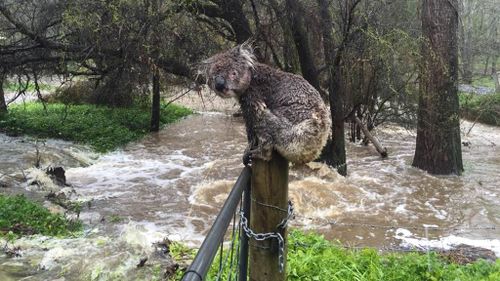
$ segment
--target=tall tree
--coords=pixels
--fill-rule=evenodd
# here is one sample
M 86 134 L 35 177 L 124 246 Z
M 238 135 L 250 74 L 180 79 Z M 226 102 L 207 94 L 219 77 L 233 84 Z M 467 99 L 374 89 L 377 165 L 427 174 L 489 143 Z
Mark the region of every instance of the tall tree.
M 286 6 L 288 13 L 288 18 L 290 27 L 297 51 L 302 72 L 302 76 L 314 87 L 320 91 L 320 83 L 315 63 L 313 58 L 314 56 L 305 26 L 304 13 L 304 8 L 298 0 L 286 0 Z
M 361 0 L 343 0 L 341 12 L 344 15 L 341 36 L 339 43 L 335 45 L 333 33 L 333 17 L 330 11 L 329 0 L 318 0 L 318 4 L 320 11 L 320 15 L 322 26 L 323 45 L 325 60 L 328 72 L 328 83 L 329 99 L 332 118 L 332 140 L 328 142 L 322 152 L 321 159 L 331 166 L 336 168 L 340 175 L 347 175 L 344 120 L 345 118 L 344 105 L 346 89 L 342 75 L 341 66 L 342 60 L 346 47 L 351 35 L 351 29 L 353 25 L 354 11 Z
M 7 107 L 4 94 L 3 86 L 5 78 L 5 73 L 2 71 L 0 71 L 0 113 L 8 112 L 7 111 Z
M 458 83 L 458 21 L 457 0 L 423 0 L 421 12 L 422 32 L 424 39 L 421 52 L 422 56 L 421 74 L 416 147 L 413 166 L 420 168 L 434 174 L 448 174 L 452 173 L 459 174 L 463 171 L 459 120 Z

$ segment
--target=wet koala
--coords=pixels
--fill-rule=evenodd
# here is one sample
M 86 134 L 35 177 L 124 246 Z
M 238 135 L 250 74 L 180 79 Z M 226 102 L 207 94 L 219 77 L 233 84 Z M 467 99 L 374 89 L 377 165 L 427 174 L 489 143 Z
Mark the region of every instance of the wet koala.
M 204 61 L 208 85 L 219 97 L 237 99 L 241 107 L 246 127 L 248 139 L 248 146 L 243 157 L 243 161 L 246 166 L 253 159 L 257 158 L 269 161 L 273 150 L 277 151 L 288 160 L 294 163 L 299 164 L 310 162 L 318 157 L 328 138 L 331 126 L 330 113 L 316 89 L 300 76 L 278 70 L 256 61 L 250 46 L 245 44 L 215 55 Z

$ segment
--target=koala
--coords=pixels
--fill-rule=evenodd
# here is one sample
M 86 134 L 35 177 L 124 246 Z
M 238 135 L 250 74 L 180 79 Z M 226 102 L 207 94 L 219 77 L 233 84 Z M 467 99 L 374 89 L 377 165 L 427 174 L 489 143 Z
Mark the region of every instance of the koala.
M 216 54 L 203 62 L 208 86 L 219 96 L 223 98 L 234 98 L 239 102 L 245 123 L 248 140 L 248 145 L 243 157 L 243 162 L 246 166 L 255 158 L 269 161 L 274 149 L 292 163 L 302 164 L 315 160 L 319 155 L 328 138 L 331 127 L 330 113 L 318 91 L 301 76 L 281 71 L 256 61 L 251 48 L 248 44 L 243 44 L 227 51 Z

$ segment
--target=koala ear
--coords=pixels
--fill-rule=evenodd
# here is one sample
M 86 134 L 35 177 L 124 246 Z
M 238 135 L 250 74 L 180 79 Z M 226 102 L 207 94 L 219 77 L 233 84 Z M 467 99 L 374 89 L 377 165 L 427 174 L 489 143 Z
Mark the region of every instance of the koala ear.
M 199 61 L 199 65 L 208 65 L 213 63 L 215 59 L 214 57 L 209 57 L 211 58 L 208 58 L 200 62 Z
M 238 54 L 245 62 L 249 67 L 253 68 L 255 64 L 255 59 L 256 61 L 253 51 L 252 44 L 253 43 L 249 40 L 237 47 Z

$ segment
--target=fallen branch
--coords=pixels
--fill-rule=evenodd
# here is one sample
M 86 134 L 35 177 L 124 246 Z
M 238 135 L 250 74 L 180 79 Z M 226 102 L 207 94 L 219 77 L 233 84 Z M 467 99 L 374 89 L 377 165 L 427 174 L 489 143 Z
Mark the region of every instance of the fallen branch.
M 360 119 L 356 116 L 353 117 L 355 121 L 361 128 L 364 134 L 373 144 L 382 157 L 382 158 L 386 158 L 388 156 L 387 149 L 381 145 L 379 141 L 370 133 L 366 125 L 362 123 Z

